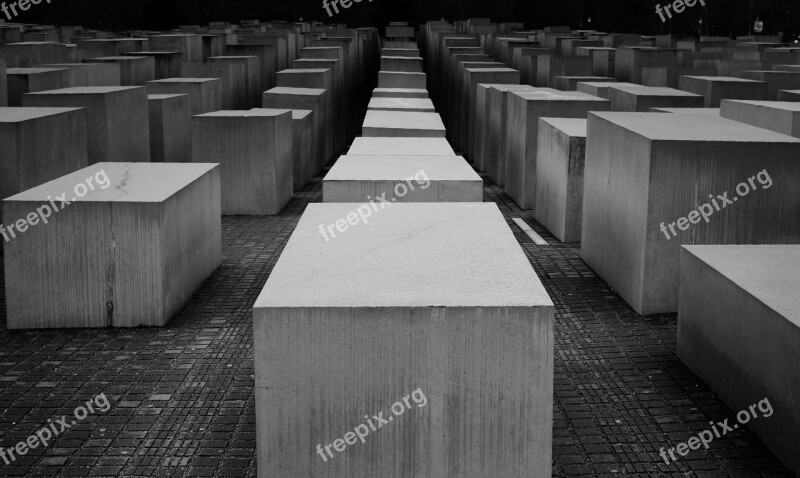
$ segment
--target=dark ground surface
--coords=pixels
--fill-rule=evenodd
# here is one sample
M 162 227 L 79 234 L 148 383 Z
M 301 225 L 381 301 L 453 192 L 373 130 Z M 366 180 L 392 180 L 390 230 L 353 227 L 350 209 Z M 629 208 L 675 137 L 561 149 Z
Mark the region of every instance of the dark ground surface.
M 70 418 L 76 407 L 102 393 L 112 402 L 109 411 L 91 414 L 44 447 L 38 447 L 9 465 L 0 460 L 0 476 L 20 475 L 95 476 L 256 476 L 252 317 L 251 308 L 307 204 L 321 201 L 321 177 L 317 177 L 276 217 L 223 217 L 223 263 L 179 314 L 164 329 L 20 331 L 6 331 L 4 276 L 0 304 L 0 444 L 6 450 L 64 414 Z M 709 422 L 736 417 L 676 356 L 676 315 L 640 317 L 581 261 L 579 244 L 560 244 L 495 185 L 485 179 L 485 200 L 497 203 L 556 305 L 553 476 L 648 476 L 763 477 L 792 476 L 752 433 L 742 428 L 711 443 L 711 449 L 696 451 L 668 467 L 657 453 L 661 447 L 671 447 L 710 427 Z M 510 221 L 520 216 L 551 244 L 538 247 Z

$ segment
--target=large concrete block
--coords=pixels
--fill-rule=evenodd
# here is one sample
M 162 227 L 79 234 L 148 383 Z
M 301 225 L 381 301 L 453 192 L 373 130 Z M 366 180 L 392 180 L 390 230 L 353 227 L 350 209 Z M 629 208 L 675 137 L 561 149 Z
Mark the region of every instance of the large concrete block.
M 245 66 L 241 64 L 226 62 L 224 63 L 183 63 L 181 71 L 181 76 L 185 78 L 219 78 L 221 81 L 221 109 L 245 109 L 248 107 L 247 94 L 247 79 Z
M 377 156 L 397 155 L 402 156 L 437 156 L 441 155 L 448 156 L 456 156 L 454 151 L 446 139 L 442 138 L 394 138 L 356 137 L 347 153 L 350 156 L 358 155 Z
M 10 223 L 57 202 L 49 199 L 66 193 L 67 202 L 51 213 L 47 225 L 34 223 L 5 246 L 5 266 L 8 329 L 40 328 L 164 326 L 221 262 L 221 236 L 219 172 L 216 164 L 99 163 L 3 200 L 4 223 Z
M 299 191 L 310 181 L 313 175 L 317 173 L 317 153 L 316 149 L 319 145 L 319 141 L 315 141 L 314 133 L 313 110 L 259 109 L 254 109 L 250 111 L 272 112 L 277 114 L 289 111 L 292 115 L 292 167 L 293 187 L 294 191 Z
M 675 113 L 680 114 L 695 114 L 716 116 L 720 116 L 720 108 L 651 108 L 651 112 Z
M 255 56 L 259 58 L 260 76 L 260 86 L 259 88 L 262 93 L 276 85 L 277 60 L 275 56 L 274 46 L 266 45 L 227 45 L 226 54 L 230 56 Z
M 609 99 L 609 89 L 613 86 L 642 86 L 636 84 L 624 82 L 579 82 L 576 86 L 577 91 L 606 99 Z
M 225 55 L 226 49 L 226 37 L 222 35 L 202 34 L 201 38 L 203 46 L 203 58 L 206 62 L 210 57 L 216 57 Z
M 537 85 L 538 77 L 538 56 L 555 54 L 555 51 L 547 48 L 519 48 L 514 50 L 513 54 L 512 67 L 516 69 L 520 72 L 520 82 L 529 85 Z
M 508 68 L 495 67 L 483 68 L 472 68 L 468 67 L 463 70 L 462 76 L 461 99 L 458 103 L 459 107 L 454 118 L 455 130 L 455 144 L 459 145 L 469 156 L 470 161 L 475 162 L 476 151 L 480 145 L 479 135 L 476 130 L 478 123 L 478 84 L 484 83 L 489 84 L 506 84 L 519 85 L 519 71 Z
M 89 164 L 101 162 L 150 162 L 149 125 L 149 110 L 146 90 L 142 87 L 75 87 L 64 89 L 45 91 L 23 95 L 22 104 L 26 107 L 82 107 L 86 109 L 88 132 L 88 154 Z
M 540 87 L 554 87 L 556 76 L 592 76 L 592 61 L 590 57 L 570 57 L 553 54 L 537 56 L 537 68 L 536 85 Z
M 800 103 L 792 102 L 753 101 L 737 100 L 723 100 L 720 110 L 720 116 L 722 117 L 798 138 L 800 138 Z
M 703 96 L 671 88 L 638 86 L 611 85 L 608 92 L 612 111 L 637 112 L 649 112 L 650 108 L 661 107 L 702 108 L 706 104 Z
M 767 82 L 768 88 L 767 99 L 773 101 L 778 99 L 779 92 L 782 90 L 790 90 L 800 88 L 800 71 L 779 71 L 757 70 L 747 70 L 743 71 L 734 71 L 732 76 L 742 78 Z
M 617 50 L 615 56 L 615 72 L 614 77 L 623 82 L 642 83 L 642 69 L 646 67 L 657 67 L 678 68 L 678 54 L 677 50 L 662 49 L 649 47 L 624 47 Z
M 116 57 L 99 57 L 86 60 L 91 63 L 109 63 L 119 65 L 121 74 L 121 86 L 145 86 L 147 82 L 156 79 L 155 70 L 155 58 L 147 56 L 118 56 Z
M 433 103 L 430 99 L 424 98 L 388 98 L 374 97 L 369 101 L 368 110 L 393 111 L 420 112 L 435 112 L 435 108 Z
M 380 477 L 507 476 L 547 476 L 551 475 L 553 358 L 553 305 L 495 203 L 392 204 L 372 213 L 368 223 L 354 225 L 326 241 L 320 231 L 326 226 L 351 220 L 358 204 L 309 204 L 254 306 L 257 443 L 260 476 Z M 364 413 L 385 410 L 414 389 L 422 395 L 414 408 L 365 439 L 367 444 L 350 447 L 323 462 L 315 445 L 325 445 L 363 421 Z M 402 280 L 378 294 L 352 292 L 374 290 L 377 263 Z M 493 274 L 486 274 L 486 264 L 492 263 Z
M 0 142 L 3 146 L 3 153 L 0 157 L 0 170 L 4 171 L 0 176 L 0 198 L 5 198 L 34 187 L 87 166 L 88 160 L 87 120 L 85 111 L 79 108 L 5 108 L 0 108 Z
M 684 91 L 702 95 L 705 99 L 705 107 L 710 108 L 716 108 L 720 107 L 720 102 L 724 99 L 767 100 L 767 83 L 764 82 L 731 77 L 684 76 L 681 76 L 679 88 Z
M 292 113 L 286 110 L 267 110 L 256 109 L 248 111 L 220 111 L 192 116 L 192 161 L 200 163 L 212 161 L 220 163 L 221 179 L 222 215 L 276 215 L 289 201 L 293 195 L 292 134 Z
M 523 209 L 534 209 L 536 200 L 538 131 L 540 117 L 569 118 L 586 118 L 589 111 L 608 111 L 610 104 L 608 100 L 578 92 L 562 92 L 550 89 L 538 89 L 534 91 L 511 91 L 508 96 L 506 141 L 507 145 L 505 188 L 509 196 Z
M 537 159 L 535 218 L 562 242 L 579 242 L 581 238 L 581 230 L 583 199 L 583 185 L 586 137 L 586 119 L 560 118 L 539 118 L 539 125 Z
M 365 203 L 374 198 L 392 202 L 483 202 L 483 181 L 461 156 L 408 156 L 390 155 L 386 156 L 344 155 L 339 158 L 323 180 L 323 202 L 342 202 Z
M 423 73 L 423 62 L 421 57 L 409 57 L 385 56 L 380 59 L 381 71 L 392 72 L 410 72 Z
M 191 162 L 191 107 L 189 95 L 184 94 L 172 95 L 156 95 L 148 95 L 150 138 L 150 156 L 152 162 L 184 163 Z
M 797 285 L 800 281 L 800 246 L 794 245 L 754 246 L 683 246 L 680 255 L 680 299 L 678 319 L 677 355 L 698 376 L 733 410 L 741 410 L 734 423 L 745 423 L 793 473 L 800 475 L 800 422 L 797 399 L 800 394 L 800 360 L 800 315 L 797 308 Z
M 420 57 L 420 49 L 412 49 L 390 48 L 382 48 L 381 55 L 385 57 L 411 57 L 413 58 Z
M 527 85 L 519 85 L 489 84 L 486 101 L 486 119 L 482 150 L 478 161 L 483 167 L 490 179 L 500 186 L 505 185 L 506 153 L 506 144 L 503 140 L 506 133 L 507 123 L 506 119 L 507 115 L 508 93 L 512 91 L 532 91 L 534 87 Z
M 309 88 L 293 88 L 277 87 L 263 93 L 262 107 L 269 108 L 307 110 L 314 111 L 313 119 L 314 127 L 314 137 L 317 150 L 317 159 L 316 166 L 312 172 L 312 176 L 321 170 L 334 155 L 333 130 L 333 120 L 329 109 L 328 90 Z
M 426 89 L 426 73 L 412 73 L 389 71 L 380 71 L 379 73 L 378 88 L 394 88 L 417 89 Z
M 207 58 L 207 61 L 212 64 L 221 64 L 240 65 L 244 68 L 245 82 L 245 108 L 257 107 L 261 105 L 263 90 L 260 89 L 260 69 L 258 57 L 254 56 L 217 56 Z
M 222 99 L 222 80 L 218 78 L 169 78 L 160 80 L 150 81 L 146 85 L 148 94 L 188 94 L 190 98 L 192 115 L 196 115 L 220 110 Z
M 161 79 L 179 77 L 181 76 L 181 66 L 184 61 L 182 51 L 137 51 L 139 52 L 127 53 L 124 56 L 130 56 L 149 57 L 153 59 L 154 69 L 154 77 L 150 79 Z
M 68 69 L 72 71 L 73 77 L 73 82 L 72 86 L 121 86 L 121 72 L 119 64 L 109 63 L 63 63 L 59 64 L 52 64 L 40 65 L 41 67 L 46 68 Z
M 438 113 L 397 112 L 391 111 L 381 111 L 369 110 L 366 114 L 362 129 L 364 137 L 445 137 L 445 127 Z
M 649 113 L 591 113 L 588 118 L 582 232 L 582 258 L 640 314 L 670 313 L 678 310 L 678 263 L 681 244 L 744 244 L 797 243 L 800 239 L 800 223 L 794 220 L 800 213 L 796 184 L 800 178 L 800 164 L 795 160 L 800 154 L 800 140 L 723 118 L 708 115 Z M 708 223 L 699 215 L 700 207 L 708 218 Z
M 62 68 L 10 68 L 7 70 L 8 96 L 8 105 L 14 107 L 22 106 L 22 96 L 27 93 L 73 87 L 73 74 L 70 69 Z
M 374 88 L 372 97 L 377 98 L 428 98 L 429 96 L 427 89 L 403 88 Z
M 203 62 L 203 45 L 201 35 L 195 34 L 163 34 L 161 35 L 148 35 L 149 43 L 149 49 L 153 51 L 179 51 L 183 53 L 183 62 L 198 63 Z
M 563 91 L 577 91 L 577 87 L 578 83 L 583 82 L 603 83 L 617 82 L 616 79 L 609 77 L 587 76 L 557 76 L 553 78 L 553 83 L 552 88 Z

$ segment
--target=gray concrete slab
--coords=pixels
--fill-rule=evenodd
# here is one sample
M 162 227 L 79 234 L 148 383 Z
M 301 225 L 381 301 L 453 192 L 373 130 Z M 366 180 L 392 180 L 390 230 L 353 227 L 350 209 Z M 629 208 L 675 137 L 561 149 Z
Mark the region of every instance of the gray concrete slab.
M 275 87 L 263 93 L 262 107 L 267 108 L 309 110 L 314 111 L 313 121 L 315 133 L 313 137 L 318 158 L 313 169 L 312 176 L 324 168 L 328 161 L 334 157 L 333 126 L 332 113 L 327 109 L 329 104 L 328 98 L 329 90 L 310 88 L 297 88 Z
M 720 102 L 724 99 L 766 100 L 768 93 L 767 82 L 730 77 L 686 76 L 681 76 L 679 86 L 681 90 L 701 95 L 705 98 L 705 108 L 720 108 Z
M 577 91 L 577 87 L 578 83 L 583 82 L 601 83 L 606 82 L 617 82 L 616 78 L 593 76 L 557 76 L 553 78 L 553 83 L 552 88 L 563 91 Z
M 662 87 L 610 85 L 608 93 L 612 111 L 637 112 L 647 112 L 654 107 L 683 107 L 700 108 L 705 106 L 705 100 L 703 96 L 675 89 Z
M 184 94 L 168 95 L 148 95 L 150 142 L 150 162 L 184 163 L 191 162 L 191 107 L 189 95 Z
M 436 112 L 433 102 L 427 98 L 390 98 L 374 97 L 369 101 L 368 110 L 396 111 L 419 112 Z
M 605 99 L 609 99 L 609 88 L 612 86 L 641 86 L 633 83 L 623 82 L 578 82 L 576 86 L 577 91 L 600 97 Z
M 787 135 L 800 139 L 800 103 L 794 102 L 760 101 L 734 100 L 723 100 L 720 110 L 720 116 L 726 118 Z
M 70 69 L 73 74 L 73 86 L 121 86 L 121 72 L 119 64 L 107 63 L 63 63 L 59 64 L 53 64 L 39 65 L 44 68 L 49 68 Z
M 366 114 L 362 129 L 364 137 L 445 137 L 445 127 L 438 113 L 398 112 L 369 110 Z
M 120 66 L 121 82 L 121 86 L 145 86 L 147 82 L 151 81 L 156 79 L 155 70 L 155 58 L 147 56 L 115 56 L 111 57 L 98 57 L 85 60 L 91 63 L 107 63 L 116 64 Z
M 449 144 L 447 140 L 443 138 L 391 138 L 357 137 L 354 140 L 347 154 L 351 156 L 356 155 L 367 155 L 371 156 L 386 155 L 415 156 L 415 155 L 430 156 L 437 155 L 455 156 L 455 152 Z
M 767 99 L 772 101 L 777 100 L 780 91 L 796 89 L 800 88 L 800 71 L 780 71 L 758 70 L 746 70 L 744 71 L 734 71 L 731 76 L 742 78 L 767 82 L 768 88 Z
M 416 89 L 426 89 L 427 77 L 425 73 L 386 71 L 380 71 L 378 79 L 378 88 L 393 88 Z
M 192 115 L 196 115 L 220 110 L 222 102 L 222 80 L 218 78 L 169 78 L 160 80 L 150 81 L 146 85 L 148 94 L 188 94 L 190 97 Z
M 778 96 L 778 101 L 800 101 L 800 90 L 780 90 Z
M 22 106 L 22 96 L 28 93 L 72 87 L 74 83 L 72 70 L 65 68 L 45 68 L 10 68 L 6 69 L 7 79 L 8 106 L 17 107 Z

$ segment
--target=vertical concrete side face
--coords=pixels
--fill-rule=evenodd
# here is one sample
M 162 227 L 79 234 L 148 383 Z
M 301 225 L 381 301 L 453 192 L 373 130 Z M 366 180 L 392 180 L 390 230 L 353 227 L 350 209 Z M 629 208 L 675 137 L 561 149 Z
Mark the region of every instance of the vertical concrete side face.
M 0 59 L 0 107 L 4 107 L 9 106 L 8 101 L 8 88 L 7 69 L 7 65 L 4 59 Z
M 800 429 L 797 398 L 800 394 L 800 386 L 796 379 L 800 374 L 800 368 L 796 358 L 800 352 L 800 331 L 796 313 L 780 311 L 768 300 L 763 300 L 763 295 L 747 289 L 720 270 L 720 265 L 752 262 L 770 249 L 779 251 L 767 259 L 772 267 L 767 268 L 755 263 L 748 266 L 754 277 L 779 274 L 790 284 L 797 284 L 798 246 L 685 246 L 680 251 L 680 284 L 678 318 L 677 351 L 679 358 L 734 410 L 746 410 L 767 398 L 773 414 L 766 416 L 767 407 L 755 410 L 759 418 L 751 418 L 747 425 L 793 473 L 800 474 L 800 443 L 797 439 Z M 709 262 L 706 252 L 713 247 L 729 257 L 714 254 Z M 775 260 L 796 268 L 789 274 Z
M 102 161 L 115 162 L 150 162 L 149 108 L 146 88 L 141 87 L 124 90 L 107 96 L 106 100 L 107 122 L 106 126 L 108 142 L 107 158 Z
M 720 116 L 740 122 L 795 137 L 800 138 L 800 106 L 789 103 L 784 103 L 724 100 L 721 105 Z
M 151 95 L 148 100 L 149 105 L 151 162 L 191 162 L 191 108 L 188 95 Z

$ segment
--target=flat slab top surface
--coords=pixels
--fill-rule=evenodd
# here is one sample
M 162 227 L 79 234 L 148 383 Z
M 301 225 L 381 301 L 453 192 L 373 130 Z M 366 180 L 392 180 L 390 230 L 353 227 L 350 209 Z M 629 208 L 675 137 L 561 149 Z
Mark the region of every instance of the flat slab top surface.
M 86 87 L 74 87 L 52 90 L 40 91 L 27 94 L 31 95 L 80 95 L 101 94 L 105 94 L 125 91 L 145 88 L 140 86 L 88 86 Z
M 143 55 L 150 56 L 169 55 L 182 54 L 182 51 L 175 50 L 177 51 L 143 51 L 129 52 L 124 54 L 127 56 L 132 56 Z
M 478 86 L 483 86 L 495 90 L 503 92 L 516 91 L 532 91 L 536 89 L 535 87 L 528 85 L 513 85 L 507 84 L 479 83 Z
M 674 96 L 697 97 L 701 97 L 703 96 L 672 88 L 664 87 L 652 87 L 637 85 L 627 86 L 629 85 L 611 84 L 610 88 L 613 89 L 622 91 L 626 93 L 638 96 Z
M 275 87 L 268 90 L 264 93 L 271 94 L 301 95 L 310 95 L 317 96 L 321 95 L 326 91 L 325 89 L 309 88 L 302 88 L 280 87 Z
M 425 89 L 403 88 L 376 88 L 372 91 L 374 92 L 397 93 L 417 93 L 415 94 L 423 93 L 427 95 L 428 91 Z
M 684 246 L 688 252 L 707 264 L 769 307 L 775 310 L 796 326 L 800 327 L 800 295 L 798 295 L 798 284 L 800 284 L 800 245 L 715 245 L 713 246 Z
M 137 56 L 128 55 L 124 56 L 117 56 L 95 57 L 90 60 L 105 61 L 123 61 L 130 62 L 141 59 L 146 59 L 146 56 Z
M 257 108 L 259 109 L 243 110 L 220 110 L 193 116 L 197 117 L 274 117 L 289 113 L 292 111 L 288 109 Z
M 363 127 L 380 128 L 405 129 L 417 129 L 446 130 L 439 113 L 412 112 L 392 111 L 368 110 L 365 117 Z
M 652 140 L 695 141 L 758 142 L 800 143 L 800 139 L 795 138 L 728 119 L 707 115 L 685 114 L 611 112 L 590 112 L 589 115 L 596 115 L 633 132 Z
M 607 82 L 587 81 L 585 82 L 579 82 L 579 84 L 584 84 L 588 85 L 592 87 L 601 88 L 609 88 L 613 86 L 642 86 L 627 82 Z
M 149 94 L 148 96 L 148 100 L 163 100 L 176 98 L 181 97 L 187 97 L 190 95 L 186 94 Z
M 213 163 L 107 163 L 98 163 L 5 199 L 4 201 L 38 201 L 47 202 L 48 197 L 55 198 L 62 195 L 67 201 L 88 202 L 127 202 L 148 203 L 162 202 L 218 165 Z M 77 198 L 74 189 L 79 184 L 88 185 L 93 184 L 94 188 L 81 198 Z M 101 173 L 98 179 L 88 184 L 87 177 L 96 177 L 101 171 L 105 172 L 105 178 Z M 105 184 L 110 184 L 104 189 Z
M 221 82 L 221 79 L 217 78 L 165 78 L 167 79 L 152 80 L 147 82 L 148 84 L 151 83 L 194 83 L 217 82 Z
M 39 67 L 33 68 L 7 68 L 6 73 L 9 75 L 26 75 L 48 73 L 59 71 L 64 71 L 69 69 L 67 68 L 61 68 Z
M 465 68 L 466 71 L 471 73 L 476 72 L 517 72 L 519 71 L 514 69 L 508 68 L 497 68 L 493 67 L 485 68 L 471 68 L 467 67 L 469 68 Z
M 433 181 L 475 181 L 482 182 L 481 178 L 461 156 L 415 156 L 343 155 L 336 162 L 325 177 L 323 181 L 401 181 L 414 177 L 419 173 L 424 172 L 422 178 L 426 177 Z
M 0 123 L 16 123 L 64 113 L 83 109 L 84 108 L 42 107 L 2 107 L 0 110 Z
M 418 72 L 409 72 L 391 71 L 381 70 L 378 74 L 391 75 L 413 76 L 426 76 L 426 73 Z
M 720 116 L 720 108 L 651 108 L 651 112 L 659 112 L 679 114 L 696 114 L 701 115 Z
M 437 155 L 455 156 L 455 152 L 445 138 L 390 138 L 368 137 L 357 137 L 354 140 L 347 154 L 351 155 L 398 155 L 402 156 L 413 155 Z
M 302 69 L 288 69 L 278 72 L 278 74 L 312 74 L 310 73 L 319 74 L 329 71 L 329 69 L 315 68 L 304 68 Z M 226 58 L 224 57 L 217 57 L 220 58 Z
M 402 110 L 403 109 L 419 109 L 423 108 L 432 111 L 436 111 L 433 102 L 427 98 L 400 98 L 376 97 L 370 100 L 368 108 L 390 108 Z
M 586 138 L 588 120 L 584 118 L 551 118 L 541 117 L 540 120 L 549 124 L 558 130 L 564 132 L 567 136 L 571 137 Z
M 309 204 L 255 304 L 255 308 L 278 307 L 410 307 L 446 306 L 456 307 L 553 306 L 552 302 L 496 205 L 492 203 L 395 203 L 373 212 L 367 224 L 359 223 L 327 242 L 319 231 L 320 225 L 329 225 L 355 212 L 359 204 L 344 203 Z M 386 270 L 392 271 L 387 280 Z
M 418 56 L 381 56 L 381 59 L 402 60 L 407 60 L 422 61 L 422 57 Z
M 723 103 L 741 104 L 753 106 L 753 107 L 788 111 L 795 112 L 800 111 L 800 102 L 776 101 L 746 100 L 723 100 Z
M 713 82 L 740 83 L 765 83 L 760 81 L 756 80 L 741 78 L 732 77 L 710 76 L 705 76 L 683 75 L 688 78 L 698 79 L 705 81 Z
M 603 98 L 586 93 L 575 91 L 561 91 L 548 88 L 537 88 L 534 90 L 514 91 L 510 91 L 510 94 L 515 95 L 530 101 L 579 101 L 602 102 L 608 103 L 610 101 Z

